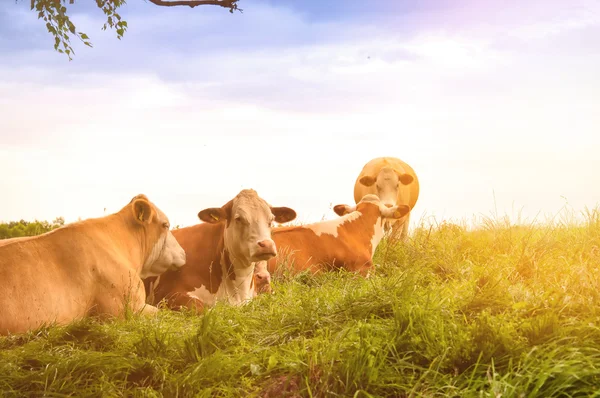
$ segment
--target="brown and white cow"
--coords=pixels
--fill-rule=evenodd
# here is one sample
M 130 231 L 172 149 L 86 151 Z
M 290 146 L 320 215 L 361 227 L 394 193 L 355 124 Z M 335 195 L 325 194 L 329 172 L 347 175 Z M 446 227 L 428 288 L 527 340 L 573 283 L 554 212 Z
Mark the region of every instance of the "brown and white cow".
M 165 214 L 143 195 L 138 195 L 117 213 L 108 216 L 76 222 L 38 236 L 13 239 L 0 246 L 0 334 L 19 333 L 47 324 L 65 324 L 77 319 L 92 315 L 103 317 L 123 315 L 126 307 L 148 314 L 156 313 L 157 308 L 147 305 L 142 279 L 181 266 L 185 263 L 185 253 L 169 230 L 169 221 Z
M 416 204 L 419 194 L 419 181 L 413 169 L 406 163 L 398 158 L 390 157 L 379 157 L 371 160 L 365 165 L 356 180 L 354 188 L 354 197 L 356 204 L 367 194 L 373 194 L 377 195 L 385 206 L 406 205 L 412 210 Z M 407 236 L 410 216 L 410 211 L 406 216 L 399 220 L 388 220 L 385 225 L 386 229 L 391 227 L 393 235 L 403 239 Z
M 212 306 L 218 300 L 226 301 L 234 305 L 239 305 L 255 297 L 257 293 L 255 281 L 263 281 L 271 277 L 265 269 L 255 271 L 255 263 L 275 257 L 277 253 L 276 245 L 271 238 L 272 222 L 284 223 L 295 219 L 296 215 L 295 211 L 286 207 L 272 207 L 253 190 L 243 190 L 234 198 L 219 208 L 209 208 L 199 212 L 198 216 L 204 223 L 172 231 L 178 242 L 186 250 L 187 262 L 181 269 L 164 273 L 160 278 L 150 278 L 145 282 L 153 305 L 164 299 L 169 308 L 177 309 L 185 307 L 200 311 L 206 306 Z
M 383 221 L 389 219 L 398 219 L 404 217 L 409 211 L 408 206 L 403 205 L 388 207 L 383 205 L 377 196 L 369 194 L 364 196 L 356 206 L 336 205 L 333 210 L 341 217 L 334 219 L 300 226 L 282 227 L 273 229 L 272 237 L 279 249 L 280 255 L 276 258 L 268 260 L 268 270 L 272 273 L 276 272 L 279 264 L 283 263 L 294 273 L 309 270 L 314 273 L 327 270 L 343 268 L 366 276 L 372 266 L 372 259 L 376 248 L 383 236 Z

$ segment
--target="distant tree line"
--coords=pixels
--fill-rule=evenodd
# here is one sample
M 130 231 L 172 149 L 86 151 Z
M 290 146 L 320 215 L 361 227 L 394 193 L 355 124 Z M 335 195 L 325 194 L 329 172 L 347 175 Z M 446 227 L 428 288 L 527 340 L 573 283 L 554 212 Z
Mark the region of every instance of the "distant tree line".
M 23 220 L 17 221 L 13 221 L 6 223 L 0 223 L 0 239 L 4 239 L 28 236 L 36 236 L 51 231 L 64 225 L 65 222 L 63 217 L 58 217 L 51 222 L 45 221 L 36 221 L 30 222 Z

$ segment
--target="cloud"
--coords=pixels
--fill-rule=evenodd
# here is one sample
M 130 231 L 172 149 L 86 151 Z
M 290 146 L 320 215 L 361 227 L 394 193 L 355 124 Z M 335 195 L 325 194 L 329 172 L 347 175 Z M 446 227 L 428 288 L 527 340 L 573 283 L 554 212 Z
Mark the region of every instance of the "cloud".
M 493 204 L 493 189 L 501 208 L 525 204 L 534 211 L 559 209 L 563 194 L 578 205 L 589 204 L 600 192 L 588 186 L 599 163 L 593 149 L 600 145 L 595 129 L 600 123 L 596 110 L 600 85 L 597 75 L 600 59 L 589 54 L 597 40 L 583 34 L 598 28 L 596 22 L 565 22 L 556 16 L 566 11 L 565 20 L 572 21 L 579 11 L 534 3 L 521 14 L 513 1 L 504 6 L 449 2 L 431 10 L 421 7 L 395 15 L 369 14 L 363 17 L 358 6 L 336 21 L 334 9 L 328 18 L 317 3 L 255 3 L 239 16 L 208 7 L 203 10 L 160 10 L 142 2 L 131 2 L 123 11 L 131 29 L 120 43 L 111 32 L 98 32 L 103 18 L 88 5 L 73 16 L 93 39 L 95 49 L 80 49 L 72 63 L 53 51 L 42 23 L 19 7 L 1 6 L 19 19 L 12 43 L 3 42 L 0 57 L 0 168 L 15 170 L 1 177 L 0 184 L 14 194 L 2 204 L 0 218 L 33 217 L 47 218 L 101 215 L 104 206 L 115 212 L 135 194 L 144 191 L 177 223 L 191 224 L 200 208 L 222 205 L 243 187 L 254 187 L 273 204 L 294 205 L 304 221 L 322 218 L 331 203 L 351 202 L 352 183 L 361 166 L 373 156 L 398 155 L 416 168 L 423 183 L 418 211 L 454 217 L 487 211 Z M 540 34 L 517 28 L 536 25 Z

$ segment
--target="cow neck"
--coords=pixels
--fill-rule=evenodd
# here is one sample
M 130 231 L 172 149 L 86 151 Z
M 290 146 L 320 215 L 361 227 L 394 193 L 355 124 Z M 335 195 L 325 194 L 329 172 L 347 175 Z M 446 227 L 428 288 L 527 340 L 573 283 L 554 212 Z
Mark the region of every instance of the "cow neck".
M 117 234 L 112 233 L 108 234 L 110 238 L 115 246 L 123 248 L 122 253 L 126 253 L 130 264 L 133 264 L 137 275 L 141 275 L 143 267 L 150 255 L 152 248 L 147 246 L 146 232 L 144 228 L 136 225 L 136 221 L 131 219 L 128 215 L 120 213 L 115 214 L 104 217 L 111 230 L 116 226 L 135 233 Z
M 227 228 L 225 228 L 223 236 L 223 246 L 221 252 L 220 261 L 223 273 L 223 289 L 219 289 L 219 296 L 226 299 L 233 304 L 238 304 L 252 298 L 253 276 L 255 263 L 239 259 L 227 247 Z

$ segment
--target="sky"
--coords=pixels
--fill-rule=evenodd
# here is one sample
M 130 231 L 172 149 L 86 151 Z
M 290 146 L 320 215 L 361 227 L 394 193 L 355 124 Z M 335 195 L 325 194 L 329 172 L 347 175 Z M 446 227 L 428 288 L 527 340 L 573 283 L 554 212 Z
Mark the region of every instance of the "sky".
M 241 14 L 218 7 L 158 7 L 142 0 L 131 0 L 119 11 L 130 27 L 121 41 L 112 30 L 102 31 L 103 15 L 91 2 L 79 0 L 67 7 L 75 25 L 92 39 L 93 49 L 74 42 L 74 60 L 53 51 L 53 40 L 26 1 L 4 1 L 0 5 L 0 221 L 65 218 L 67 222 L 116 212 L 138 193 L 144 193 L 169 216 L 172 225 L 195 225 L 199 210 L 223 205 L 244 188 L 253 188 L 272 205 L 294 207 L 301 223 L 336 217 L 331 209 L 334 204 L 353 204 L 353 185 L 364 164 L 374 157 L 394 156 L 412 165 L 420 181 L 420 195 L 411 217 L 411 227 L 430 222 L 474 220 L 482 216 L 507 216 L 516 223 L 555 217 L 567 208 L 576 213 L 600 204 L 600 0 L 485 0 L 369 0 L 240 0 Z

